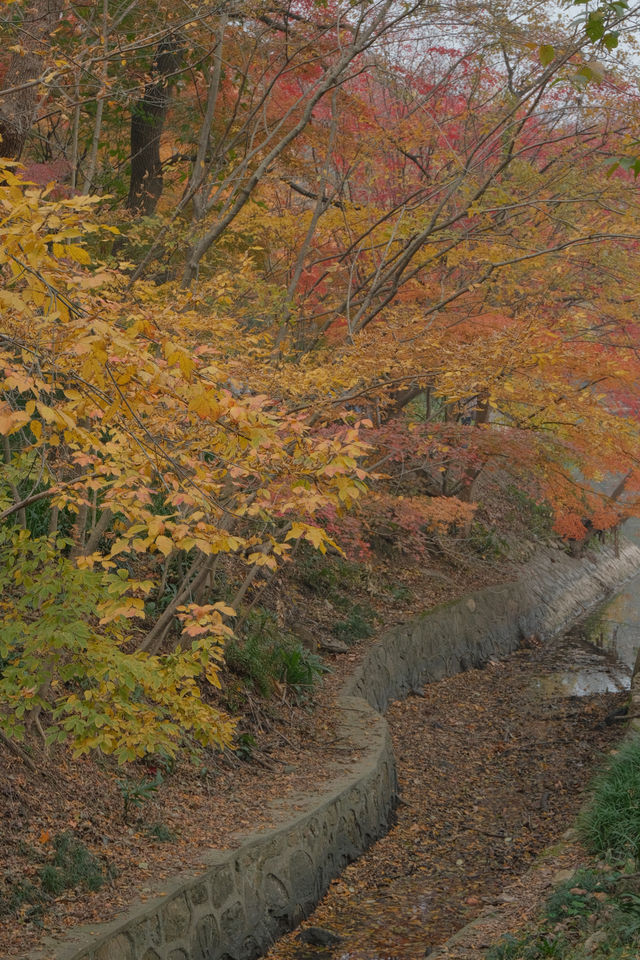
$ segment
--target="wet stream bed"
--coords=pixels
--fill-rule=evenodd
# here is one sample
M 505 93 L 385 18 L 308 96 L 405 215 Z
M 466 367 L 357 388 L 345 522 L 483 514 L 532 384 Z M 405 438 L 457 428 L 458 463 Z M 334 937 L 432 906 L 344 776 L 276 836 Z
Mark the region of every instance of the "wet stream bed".
M 598 649 L 585 640 L 585 626 L 543 645 L 535 639 L 505 660 L 425 686 L 419 695 L 391 705 L 388 712 L 399 770 L 401 797 L 395 828 L 333 882 L 329 892 L 302 929 L 312 926 L 327 928 L 342 938 L 334 947 L 308 945 L 299 941 L 299 931 L 283 939 L 268 953 L 269 960 L 410 960 L 422 958 L 498 898 L 510 881 L 524 873 L 542 850 L 557 841 L 574 820 L 588 781 L 625 730 L 616 716 L 625 700 L 631 669 L 606 649 Z

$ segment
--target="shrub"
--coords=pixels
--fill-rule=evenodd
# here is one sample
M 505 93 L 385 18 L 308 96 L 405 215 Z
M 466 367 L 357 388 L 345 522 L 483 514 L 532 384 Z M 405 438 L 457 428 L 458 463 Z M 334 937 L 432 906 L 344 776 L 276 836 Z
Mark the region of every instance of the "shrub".
M 145 832 L 150 839 L 156 840 L 162 842 L 176 842 L 177 838 L 175 833 L 162 822 L 156 822 L 148 826 Z
M 30 712 L 39 711 L 52 720 L 46 735 L 49 741 L 69 741 L 78 755 L 95 749 L 115 756 L 122 763 L 153 753 L 174 754 L 186 732 L 202 744 L 224 747 L 232 739 L 232 722 L 203 700 L 195 677 L 206 676 L 211 683 L 215 680 L 221 655 L 221 637 L 197 637 L 192 644 L 168 655 L 153 655 L 129 650 L 128 618 L 142 606 L 142 599 L 126 596 L 135 585 L 123 567 L 108 573 L 79 568 L 63 554 L 70 544 L 62 537 L 31 538 L 26 530 L 5 528 L 0 530 L 0 593 L 3 597 L 2 626 L 0 633 L 0 730 L 17 741 L 24 739 Z
M 159 786 L 162 784 L 163 780 L 162 774 L 158 771 L 153 779 L 144 779 L 137 781 L 126 778 L 117 781 L 123 800 L 123 816 L 125 823 L 128 823 L 132 807 L 139 808 L 155 796 Z
M 278 679 L 283 682 L 295 692 L 297 696 L 301 696 L 313 687 L 314 683 L 322 674 L 327 672 L 328 668 L 319 656 L 311 652 L 298 642 L 292 646 L 282 646 L 277 648 L 275 660 L 279 673 Z

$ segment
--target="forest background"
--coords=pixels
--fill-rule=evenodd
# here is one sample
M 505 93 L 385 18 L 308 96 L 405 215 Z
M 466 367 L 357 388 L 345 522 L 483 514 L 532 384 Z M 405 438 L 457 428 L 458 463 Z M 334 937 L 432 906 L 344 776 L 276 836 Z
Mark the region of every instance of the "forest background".
M 4 460 L 0 480 L 0 737 L 10 750 L 32 734 L 127 761 L 198 744 L 223 748 L 232 743 L 234 720 L 218 696 L 225 643 L 240 635 L 250 610 L 276 570 L 294 566 L 308 548 L 365 559 L 379 530 L 391 531 L 415 554 L 427 557 L 435 537 L 468 535 L 475 519 L 478 483 L 506 483 L 551 514 L 555 534 L 574 544 L 613 528 L 640 508 L 640 425 L 638 151 L 640 100 L 635 42 L 638 10 L 624 3 L 579 3 L 559 9 L 507 0 L 487 4 L 457 0 L 234 0 L 205 3 L 156 0 L 5 0 L 0 11 L 0 274 L 0 427 Z

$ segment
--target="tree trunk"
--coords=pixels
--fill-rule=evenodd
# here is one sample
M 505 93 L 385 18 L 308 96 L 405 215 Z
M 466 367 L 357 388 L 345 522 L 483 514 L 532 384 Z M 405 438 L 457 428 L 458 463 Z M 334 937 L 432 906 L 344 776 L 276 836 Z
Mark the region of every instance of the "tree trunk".
M 0 156 L 16 159 L 20 158 L 24 145 L 35 119 L 39 96 L 38 80 L 46 70 L 44 47 L 58 23 L 62 6 L 62 0 L 35 0 L 25 11 L 24 18 L 16 31 L 15 43 L 21 48 L 12 53 L 3 83 L 4 95 L 0 90 Z
M 133 105 L 131 120 L 131 168 L 130 185 L 127 209 L 150 216 L 154 213 L 163 190 L 163 177 L 160 156 L 160 142 L 171 98 L 170 76 L 178 70 L 185 50 L 180 39 L 174 36 L 165 40 L 159 47 L 151 72 L 152 79 L 145 87 L 144 96 Z

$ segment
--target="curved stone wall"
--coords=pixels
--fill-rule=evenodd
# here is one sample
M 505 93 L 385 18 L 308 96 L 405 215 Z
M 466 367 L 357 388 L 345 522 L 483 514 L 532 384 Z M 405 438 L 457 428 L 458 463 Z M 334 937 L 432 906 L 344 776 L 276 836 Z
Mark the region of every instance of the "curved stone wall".
M 160 897 L 137 905 L 111 923 L 79 928 L 63 942 L 47 943 L 29 955 L 37 960 L 254 960 L 283 932 L 293 927 L 313 908 L 336 875 L 388 829 L 396 800 L 397 788 L 394 759 L 386 722 L 381 714 L 390 699 L 397 698 L 425 682 L 453 674 L 514 650 L 524 635 L 557 633 L 640 568 L 640 548 L 625 543 L 618 556 L 608 547 L 577 561 L 553 550 L 531 562 L 518 582 L 484 589 L 392 629 L 372 647 L 344 688 L 338 704 L 341 711 L 340 736 L 361 755 L 344 777 L 334 780 L 324 792 L 287 801 L 302 808 L 277 828 L 246 837 L 238 850 L 210 852 L 204 873 L 185 872 L 166 884 Z

